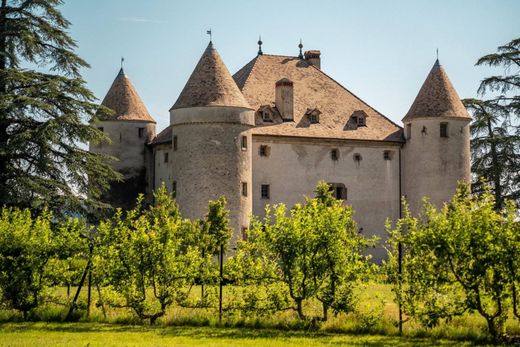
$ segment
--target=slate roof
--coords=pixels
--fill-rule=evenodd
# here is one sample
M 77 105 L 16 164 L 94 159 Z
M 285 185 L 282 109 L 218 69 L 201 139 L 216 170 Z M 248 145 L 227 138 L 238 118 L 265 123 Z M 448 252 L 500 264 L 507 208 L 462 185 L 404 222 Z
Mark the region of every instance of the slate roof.
M 253 129 L 253 134 L 321 138 L 387 141 L 403 142 L 402 128 L 384 116 L 319 69 L 309 64 L 306 60 L 295 57 L 264 54 L 257 56 L 236 73 L 233 77 L 248 103 L 254 110 L 258 110 L 260 106 L 273 104 L 275 100 L 275 83 L 285 77 L 294 83 L 294 122 L 263 123 L 257 116 L 257 127 Z M 353 114 L 362 110 L 366 115 L 366 127 L 352 127 L 350 121 Z M 318 124 L 310 124 L 306 111 L 315 108 L 319 109 L 322 113 Z
M 189 107 L 218 106 L 229 106 L 251 108 L 235 83 L 228 70 L 217 51 L 210 42 L 200 59 L 184 88 L 180 94 L 172 109 L 176 109 Z
M 146 107 L 129 79 L 122 68 L 121 68 L 101 104 L 106 107 L 114 111 L 114 114 L 102 120 L 144 121 L 156 123 L 155 121 L 148 111 Z
M 434 65 L 428 75 L 412 105 L 409 111 L 403 119 L 403 121 L 418 117 L 448 117 L 471 118 L 463 105 L 446 72 L 437 59 Z

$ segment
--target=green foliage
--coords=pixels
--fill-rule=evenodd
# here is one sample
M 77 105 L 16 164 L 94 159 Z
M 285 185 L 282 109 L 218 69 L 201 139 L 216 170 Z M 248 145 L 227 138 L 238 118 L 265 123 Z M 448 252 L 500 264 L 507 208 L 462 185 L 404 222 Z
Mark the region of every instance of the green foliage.
M 188 220 L 183 220 L 173 199 L 167 194 L 164 184 L 154 195 L 156 203 L 145 210 L 142 205 L 142 196 L 138 200 L 137 207 L 124 215 L 119 209 L 112 219 L 100 223 L 96 233 L 101 243 L 96 252 L 96 269 L 106 281 L 107 286 L 104 290 L 104 297 L 111 306 L 132 308 L 141 320 L 149 319 L 152 324 L 165 313 L 167 308 L 177 301 L 185 300 L 197 276 L 202 260 L 201 251 L 197 242 L 200 238 L 197 225 Z
M 303 310 L 304 301 L 315 298 L 323 304 L 323 320 L 327 319 L 329 308 L 335 313 L 352 311 L 354 304 L 353 283 L 367 273 L 369 266 L 367 262 L 368 257 L 361 254 L 375 239 L 366 239 L 358 233 L 357 226 L 352 217 L 353 211 L 341 201 L 334 199 L 326 183 L 321 182 L 316 189 L 318 198 L 306 198 L 305 204 L 297 204 L 288 214 L 285 205 L 281 204 L 266 208 L 266 218 L 262 221 L 253 218 L 247 234 L 247 242 L 240 242 L 236 255 L 229 261 L 228 270 L 239 284 L 250 286 L 260 286 L 262 293 L 249 293 L 247 309 L 274 311 L 294 309 L 302 320 L 307 318 Z
M 62 0 L 3 0 L 0 6 L 0 207 L 5 205 L 29 208 L 33 211 L 52 210 L 56 219 L 66 212 L 92 211 L 92 207 L 107 207 L 98 200 L 102 192 L 107 189 L 109 180 L 122 177 L 107 164 L 108 157 L 91 153 L 80 145 L 89 142 L 107 141 L 106 137 L 99 130 L 86 124 L 97 112 L 102 115 L 107 113 L 107 109 L 102 109 L 94 102 L 95 98 L 80 75 L 80 69 L 88 67 L 87 63 L 74 53 L 75 43 L 67 32 L 70 25 L 57 8 Z M 39 70 L 23 67 L 26 63 L 29 67 L 38 66 Z
M 499 47 L 497 53 L 489 54 L 479 59 L 476 65 L 486 65 L 503 68 L 503 74 L 486 78 L 481 82 L 478 92 L 483 98 L 487 94 L 491 94 L 490 98 L 480 100 L 475 98 L 462 100 L 466 107 L 473 117 L 471 128 L 472 171 L 474 175 L 474 181 L 472 185 L 473 192 L 482 193 L 485 185 L 490 185 L 495 196 L 497 210 L 504 207 L 504 201 L 508 198 L 520 203 L 520 153 L 520 97 L 518 93 L 520 89 L 520 39 L 516 39 L 503 46 Z
M 518 266 L 520 253 L 519 228 L 514 204 L 510 201 L 506 202 L 504 209 L 499 211 L 495 210 L 495 200 L 489 189 L 480 195 L 470 195 L 468 186 L 461 183 L 450 203 L 438 210 L 425 199 L 419 217 L 413 217 L 410 213 L 408 206 L 404 203 L 404 217 L 396 222 L 394 229 L 388 224 L 390 235 L 389 268 L 397 300 L 408 315 L 417 319 L 426 326 L 431 327 L 438 325 L 443 318 L 448 320 L 469 311 L 475 311 L 485 318 L 490 332 L 495 338 L 500 338 L 504 333 L 504 324 L 511 311 L 513 289 L 518 287 L 518 276 L 515 272 Z M 401 275 L 398 269 L 398 248 L 400 242 L 404 250 Z
M 67 221 L 57 225 L 53 225 L 51 212 L 43 211 L 39 216 L 33 219 L 29 210 L 22 210 L 11 208 L 4 208 L 1 213 L 0 224 L 0 293 L 1 301 L 6 303 L 9 307 L 23 312 L 25 317 L 32 310 L 42 303 L 45 290 L 59 278 L 62 271 L 71 258 L 84 248 L 84 243 L 80 235 L 85 229 L 84 223 L 77 219 Z

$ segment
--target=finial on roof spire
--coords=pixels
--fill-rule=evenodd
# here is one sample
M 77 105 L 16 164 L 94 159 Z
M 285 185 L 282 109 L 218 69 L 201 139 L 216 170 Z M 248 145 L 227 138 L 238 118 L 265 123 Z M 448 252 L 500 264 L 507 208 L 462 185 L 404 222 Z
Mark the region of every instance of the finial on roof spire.
M 262 48 L 261 48 L 263 41 L 262 43 L 261 36 L 259 36 L 258 47 L 259 45 L 258 55 L 263 55 Z
M 438 67 L 440 66 L 439 57 L 439 50 L 437 47 L 436 52 L 436 60 L 434 66 Z
M 120 75 L 124 75 L 123 62 L 124 64 L 124 58 L 125 57 L 121 56 L 121 67 L 119 73 Z
M 209 35 L 210 39 L 210 43 L 212 43 L 212 30 L 211 27 L 208 31 L 207 29 L 207 34 Z
M 303 55 L 302 50 L 303 46 L 301 38 L 300 37 L 300 42 L 298 46 L 299 48 L 299 53 L 298 58 L 303 59 Z

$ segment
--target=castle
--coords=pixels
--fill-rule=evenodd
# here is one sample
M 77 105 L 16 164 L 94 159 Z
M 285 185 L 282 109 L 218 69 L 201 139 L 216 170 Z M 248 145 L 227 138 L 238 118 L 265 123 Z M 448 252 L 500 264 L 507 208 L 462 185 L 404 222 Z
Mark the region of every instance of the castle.
M 265 205 L 282 202 L 290 206 L 302 200 L 304 195 L 311 196 L 319 179 L 329 182 L 335 196 L 352 205 L 361 232 L 368 236 L 376 234 L 385 239 L 384 223 L 387 218 L 396 219 L 400 216 L 400 198 L 405 195 L 413 212 L 419 210 L 423 195 L 439 206 L 453 196 L 458 180 L 470 181 L 470 117 L 460 100 L 445 71 L 437 59 L 409 111 L 403 118 L 404 128 L 391 121 L 322 71 L 320 51 L 313 50 L 302 53 L 301 43 L 299 57 L 263 54 L 260 41 L 258 55 L 232 76 L 211 42 L 207 47 L 178 98 L 170 110 L 170 125 L 156 135 L 155 122 L 122 68 L 101 104 L 115 111 L 113 115 L 94 124 L 111 138 L 111 144 L 90 145 L 91 152 L 108 154 L 120 159 L 112 165 L 125 176 L 124 182 L 114 183 L 106 198 L 116 206 L 130 207 L 139 192 L 151 201 L 153 191 L 163 183 L 175 196 L 183 217 L 200 219 L 207 211 L 208 201 L 223 195 L 227 197 L 234 237 L 232 243 L 242 237 L 252 214 L 263 217 Z M 385 252 L 381 246 L 372 251 L 376 260 L 384 258 Z

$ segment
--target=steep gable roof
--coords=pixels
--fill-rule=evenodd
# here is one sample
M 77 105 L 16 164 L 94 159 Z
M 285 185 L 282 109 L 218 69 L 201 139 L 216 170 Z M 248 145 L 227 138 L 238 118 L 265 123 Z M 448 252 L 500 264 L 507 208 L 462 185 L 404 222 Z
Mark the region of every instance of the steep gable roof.
M 409 111 L 403 119 L 403 121 L 413 118 L 420 117 L 449 117 L 470 118 L 469 114 L 462 103 L 445 70 L 440 64 L 437 59 L 434 65 L 428 75 L 412 105 Z
M 249 104 L 247 103 L 217 51 L 210 42 L 200 59 L 184 88 L 180 94 L 172 109 L 191 107 L 216 106 L 229 106 L 250 108 Z
M 250 106 L 257 111 L 261 105 L 272 104 L 275 100 L 275 83 L 284 78 L 293 82 L 294 102 L 294 122 L 275 123 L 271 125 L 257 122 L 257 127 L 253 129 L 253 134 L 284 136 L 386 141 L 402 141 L 402 128 L 397 125 L 371 107 L 322 71 L 308 63 L 306 60 L 295 57 L 263 54 L 257 56 L 236 73 L 233 77 Z M 353 130 L 346 126 L 353 113 L 362 110 L 367 114 L 367 126 Z M 319 124 L 310 124 L 305 114 L 307 109 L 317 108 L 322 112 Z
M 114 111 L 114 114 L 102 120 L 125 120 L 155 122 L 153 118 L 149 113 L 130 80 L 121 68 L 101 104 L 106 107 Z

